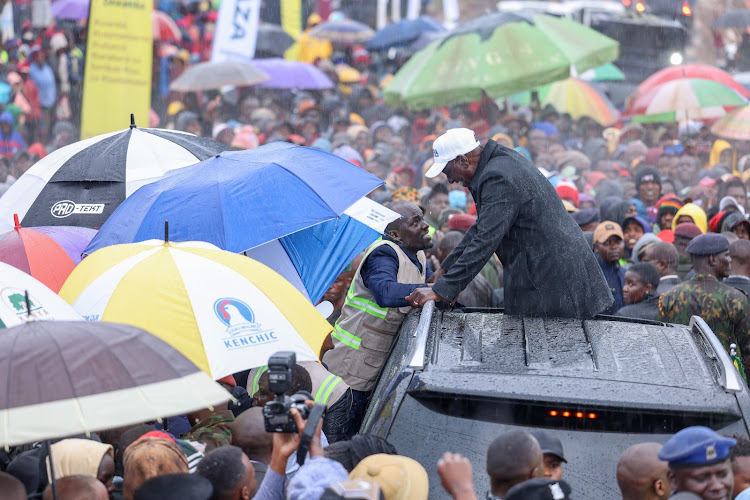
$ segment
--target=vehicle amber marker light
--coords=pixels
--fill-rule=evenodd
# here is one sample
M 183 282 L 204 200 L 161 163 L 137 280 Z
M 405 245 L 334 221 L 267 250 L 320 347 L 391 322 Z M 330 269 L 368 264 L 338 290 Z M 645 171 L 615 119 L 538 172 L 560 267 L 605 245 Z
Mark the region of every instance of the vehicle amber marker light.
M 577 418 L 581 418 L 596 419 L 598 414 L 591 412 L 588 413 L 584 412 L 577 412 L 573 413 L 569 411 L 551 410 L 548 412 L 549 416 L 556 417 L 561 416 L 564 418 L 569 418 L 573 416 Z

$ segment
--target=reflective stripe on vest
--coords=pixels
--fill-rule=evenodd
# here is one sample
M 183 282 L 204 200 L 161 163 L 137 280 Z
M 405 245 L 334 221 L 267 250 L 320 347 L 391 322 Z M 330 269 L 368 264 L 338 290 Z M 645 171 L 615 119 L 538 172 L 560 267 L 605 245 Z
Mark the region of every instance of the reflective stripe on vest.
M 255 394 L 259 391 L 259 382 L 260 378 L 265 371 L 267 371 L 268 367 L 267 364 L 266 366 L 262 366 L 258 368 L 258 371 L 257 371 L 253 380 L 252 391 L 249 395 L 252 397 Z
M 325 380 L 317 392 L 315 398 L 315 402 L 320 404 L 327 405 L 328 400 L 333 390 L 342 380 L 341 378 L 331 373 Z
M 354 296 L 351 286 L 345 300 L 345 304 L 367 313 L 380 319 L 385 319 L 388 309 L 381 307 L 376 303 L 372 301 L 359 297 Z
M 352 334 L 340 327 L 337 322 L 334 326 L 334 330 L 331 335 L 340 341 L 347 346 L 353 349 L 358 350 L 360 346 L 362 339 Z

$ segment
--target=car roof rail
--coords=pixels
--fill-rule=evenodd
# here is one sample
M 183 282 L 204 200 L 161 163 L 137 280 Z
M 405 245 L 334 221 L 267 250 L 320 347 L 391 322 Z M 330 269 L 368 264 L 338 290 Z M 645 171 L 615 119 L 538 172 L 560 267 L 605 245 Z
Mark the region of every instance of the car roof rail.
M 431 300 L 426 302 L 422 309 L 419 322 L 413 333 L 412 337 L 416 339 L 414 343 L 414 349 L 409 364 L 409 368 L 414 369 L 423 369 L 428 334 L 432 319 L 433 313 L 435 309 L 435 302 Z
M 700 316 L 695 315 L 690 318 L 690 329 L 694 332 L 699 333 L 715 353 L 715 358 L 719 361 L 718 365 L 720 372 L 720 385 L 727 391 L 737 392 L 742 391 L 744 385 L 740 379 L 740 374 L 722 344 L 706 323 Z

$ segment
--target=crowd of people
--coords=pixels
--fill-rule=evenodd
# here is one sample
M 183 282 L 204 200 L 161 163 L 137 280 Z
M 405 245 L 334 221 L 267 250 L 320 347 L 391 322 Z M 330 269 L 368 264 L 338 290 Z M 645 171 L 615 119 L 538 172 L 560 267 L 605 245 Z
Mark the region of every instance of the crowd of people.
M 436 470 L 447 493 L 456 499 L 477 498 L 477 491 L 488 488 L 487 499 L 568 498 L 571 492 L 564 475 L 566 461 L 561 442 L 552 432 L 511 431 L 498 436 L 487 449 L 487 488 L 474 483 L 470 460 L 448 451 L 437 464 L 421 464 L 396 452 L 407 445 L 356 433 L 393 340 L 370 350 L 360 331 L 377 326 L 395 336 L 416 290 L 456 262 L 455 250 L 477 221 L 478 206 L 469 186 L 453 170 L 435 170 L 435 141 L 449 130 L 468 129 L 479 147 L 532 162 L 536 182 L 552 187 L 568 214 L 562 227 L 579 227 L 587 243 L 583 250 L 598 263 L 613 299 L 605 314 L 686 324 L 694 314 L 703 317 L 725 346 L 746 367 L 750 361 L 750 207 L 747 191 L 750 180 L 750 147 L 713 136 L 705 122 L 604 126 L 587 116 L 575 120 L 565 110 L 484 98 L 477 102 L 428 110 L 393 109 L 384 104 L 382 91 L 405 58 L 369 52 L 360 46 L 336 47 L 319 40 L 301 52 L 336 83 L 333 89 L 283 91 L 250 87 L 221 92 L 180 93 L 169 91 L 169 84 L 192 63 L 209 57 L 211 25 L 216 19 L 202 11 L 175 14 L 186 35 L 180 43 L 155 42 L 151 125 L 174 129 L 213 139 L 235 149 L 248 149 L 279 140 L 324 150 L 354 163 L 385 182 L 370 196 L 403 216 L 387 228 L 386 237 L 352 262 L 323 297 L 334 304 L 333 337 L 321 355 L 325 364 L 296 365 L 292 394 L 304 389 L 330 408 L 310 446 L 308 461 L 300 467 L 296 460 L 299 435 L 265 432 L 262 407 L 271 397 L 263 367 L 220 380 L 238 402 L 169 420 L 167 426 L 151 423 L 56 442 L 31 444 L 0 453 L 0 498 L 140 499 L 351 498 L 421 499 L 429 494 L 428 470 Z M 25 25 L 18 38 L 5 41 L 1 72 L 11 89 L 0 112 L 0 196 L 41 157 L 78 139 L 86 36 L 83 27 L 59 24 L 42 31 Z M 739 493 L 750 486 L 750 441 L 741 436 L 719 436 L 708 429 L 693 427 L 678 432 L 666 445 L 643 443 L 624 450 L 616 471 L 623 498 L 694 498 L 750 498 Z M 511 273 L 494 254 L 454 299 L 460 307 L 521 307 L 517 293 L 506 293 L 504 274 Z M 548 254 L 572 253 L 541 233 L 534 242 Z M 311 15 L 308 30 L 321 20 Z M 295 412 L 300 430 L 306 422 Z M 472 156 L 471 148 L 458 155 Z
M 202 419 L 204 435 L 198 438 L 191 432 L 181 437 L 146 424 L 109 430 L 87 438 L 81 436 L 14 450 L 10 462 L 3 461 L 0 473 L 0 497 L 6 500 L 33 498 L 69 500 L 195 500 L 300 499 L 426 500 L 431 492 L 427 468 L 435 469 L 446 494 L 455 500 L 476 500 L 483 485 L 475 485 L 471 462 L 459 453 L 445 452 L 436 464 L 422 464 L 397 452 L 396 447 L 383 438 L 365 434 L 328 444 L 319 421 L 305 463 L 299 467 L 296 456 L 302 433 L 269 433 L 265 430 L 262 412 L 257 406 L 237 413 L 219 425 Z M 750 497 L 750 440 L 743 436 L 723 436 L 708 428 L 697 426 L 680 430 L 663 445 L 648 441 L 623 449 L 614 472 L 623 500 L 662 499 L 745 500 Z M 563 500 L 576 497 L 565 477 L 569 465 L 560 439 L 551 431 L 539 429 L 528 432 L 520 429 L 503 432 L 488 445 L 486 457 L 487 500 Z M 304 429 L 306 422 L 296 409 L 291 411 L 299 429 Z

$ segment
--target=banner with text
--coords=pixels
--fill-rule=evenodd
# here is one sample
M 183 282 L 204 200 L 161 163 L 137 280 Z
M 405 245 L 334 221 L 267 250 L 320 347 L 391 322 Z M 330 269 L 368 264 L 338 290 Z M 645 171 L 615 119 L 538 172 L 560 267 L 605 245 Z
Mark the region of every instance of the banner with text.
M 151 95 L 153 37 L 152 28 L 153 0 L 91 0 L 82 105 L 81 139 L 126 128 L 130 123 L 130 114 L 135 114 L 135 123 L 142 127 L 148 127 Z
M 231 60 L 245 61 L 254 57 L 257 37 L 261 0 L 221 0 L 212 50 L 211 62 L 217 62 Z

